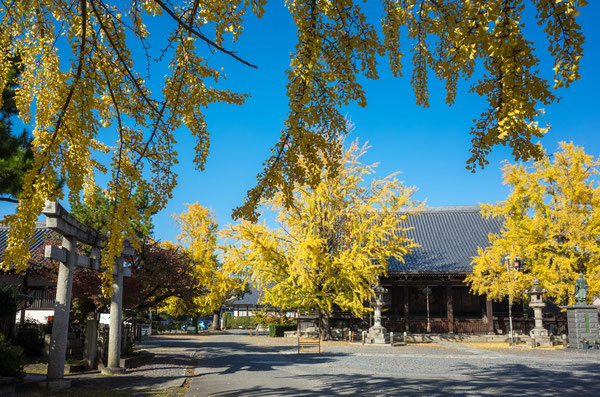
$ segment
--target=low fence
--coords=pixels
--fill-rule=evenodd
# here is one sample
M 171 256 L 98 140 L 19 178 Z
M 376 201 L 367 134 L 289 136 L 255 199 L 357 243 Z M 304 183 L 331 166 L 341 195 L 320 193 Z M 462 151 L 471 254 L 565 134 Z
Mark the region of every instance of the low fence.
M 560 335 L 568 332 L 567 324 L 566 313 L 544 313 L 543 318 L 543 324 L 550 334 L 556 335 Z M 513 331 L 524 335 L 528 335 L 535 325 L 533 317 L 513 317 Z M 510 329 L 510 322 L 508 313 L 497 313 L 494 319 L 494 328 L 497 333 L 508 334 Z
M 403 318 L 384 318 L 382 320 L 384 327 L 391 332 L 402 332 L 407 331 L 413 333 L 427 333 L 427 319 L 420 318 L 407 320 Z M 459 334 L 485 334 L 489 332 L 489 325 L 486 319 L 481 318 L 475 319 L 455 319 L 453 323 L 453 332 Z M 544 327 L 552 334 L 559 335 L 567 332 L 567 326 L 566 315 L 563 313 L 549 313 L 543 315 Z M 513 330 L 521 334 L 528 335 L 530 330 L 534 328 L 534 320 L 532 317 L 516 316 L 513 319 Z M 496 313 L 494 320 L 494 333 L 507 334 L 510 328 L 508 313 Z M 443 318 L 432 318 L 430 321 L 430 333 L 449 333 L 449 324 L 447 319 Z

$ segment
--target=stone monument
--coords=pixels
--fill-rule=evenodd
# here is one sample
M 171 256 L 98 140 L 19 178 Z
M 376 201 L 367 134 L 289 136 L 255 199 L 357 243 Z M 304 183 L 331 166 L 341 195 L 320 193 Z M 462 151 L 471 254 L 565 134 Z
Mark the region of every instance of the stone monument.
M 575 287 L 574 294 L 576 301 L 575 305 L 567 306 L 568 339 L 570 348 L 583 349 L 584 345 L 597 344 L 600 339 L 598 321 L 598 307 L 586 304 L 586 300 L 588 293 L 588 284 L 581 272 L 575 283 Z
M 551 347 L 552 343 L 551 336 L 549 336 L 548 332 L 543 326 L 543 321 L 542 310 L 546 305 L 543 299 L 543 294 L 548 291 L 539 286 L 539 281 L 535 276 L 532 283 L 532 288 L 526 291 L 530 296 L 530 303 L 529 305 L 534 311 L 535 328 L 530 331 L 530 335 L 532 342 L 532 347 L 536 347 L 540 346 L 545 347 Z
M 386 289 L 378 285 L 374 290 L 375 294 L 374 309 L 374 324 L 369 330 L 366 338 L 368 343 L 377 344 L 385 344 L 389 343 L 389 336 L 387 332 L 386 328 L 381 325 L 381 311 L 383 304 L 383 294 L 387 292 Z

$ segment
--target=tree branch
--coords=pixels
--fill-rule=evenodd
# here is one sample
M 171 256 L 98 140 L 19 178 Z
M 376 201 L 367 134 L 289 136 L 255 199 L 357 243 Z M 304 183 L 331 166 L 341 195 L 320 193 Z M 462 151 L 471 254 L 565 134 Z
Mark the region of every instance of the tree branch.
M 192 20 L 189 25 L 185 24 L 178 15 L 173 12 L 163 1 L 159 0 L 155 0 L 156 3 L 174 19 L 177 23 L 188 31 L 204 41 L 211 46 L 241 62 L 242 63 L 253 68 L 257 69 L 258 67 L 246 61 L 239 57 L 233 52 L 225 49 L 214 42 L 192 27 Z

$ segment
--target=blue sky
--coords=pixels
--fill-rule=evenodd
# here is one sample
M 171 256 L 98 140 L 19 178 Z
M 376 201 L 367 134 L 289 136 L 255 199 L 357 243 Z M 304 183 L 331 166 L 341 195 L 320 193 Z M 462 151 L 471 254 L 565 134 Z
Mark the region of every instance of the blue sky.
M 247 22 L 243 35 L 237 43 L 227 45 L 245 59 L 259 66 L 258 71 L 236 63 L 221 55 L 216 56 L 215 61 L 222 62 L 228 77 L 221 86 L 251 95 L 244 106 L 210 105 L 205 111 L 211 138 L 210 154 L 204 172 L 195 171 L 193 163 L 193 142 L 185 128 L 175 133 L 180 162 L 176 168 L 179 183 L 168 206 L 154 217 L 156 239 L 173 240 L 179 231 L 170 216 L 185 210 L 185 203 L 197 202 L 214 210 L 222 227 L 231 221 L 231 210 L 242 203 L 247 190 L 253 187 L 272 146 L 277 142 L 287 113 L 286 81 L 285 74 L 296 40 L 292 21 L 282 1 L 267 4 L 266 14 L 261 20 L 251 17 Z M 382 177 L 396 171 L 402 171 L 401 179 L 407 184 L 419 188 L 414 198 L 427 201 L 428 205 L 468 205 L 502 200 L 509 192 L 502 182 L 500 169 L 502 160 L 510 158 L 510 150 L 498 146 L 489 158 L 490 165 L 474 174 L 465 169 L 471 143 L 469 132 L 475 118 L 481 113 L 484 103 L 477 95 L 468 93 L 468 82 L 459 83 L 459 91 L 455 105 L 450 108 L 445 104 L 442 86 L 432 80 L 429 109 L 416 106 L 410 83 L 410 68 L 406 68 L 404 78 L 394 78 L 387 70 L 387 60 L 383 57 L 380 61 L 380 78 L 375 81 L 363 81 L 368 101 L 365 109 L 354 105 L 344 110 L 355 126 L 350 139 L 359 138 L 361 142 L 369 141 L 372 147 L 364 158 L 367 163 L 380 162 L 377 175 Z M 600 120 L 596 103 L 600 85 L 599 69 L 600 33 L 596 26 L 600 8 L 596 1 L 583 9 L 581 20 L 586 40 L 581 70 L 582 78 L 571 87 L 557 92 L 563 97 L 560 103 L 547 107 L 544 122 L 552 123 L 552 129 L 541 141 L 549 152 L 555 151 L 559 141 L 572 141 L 594 156 L 600 156 Z M 540 51 L 544 77 L 551 77 L 552 71 L 547 55 Z M 1 202 L 0 215 L 14 211 L 14 206 Z M 379 20 L 377 9 L 369 10 L 373 14 L 372 23 Z M 541 31 L 532 23 L 528 23 L 534 31 Z M 548 46 L 541 44 L 537 49 L 544 49 Z M 408 67 L 409 55 L 404 60 Z

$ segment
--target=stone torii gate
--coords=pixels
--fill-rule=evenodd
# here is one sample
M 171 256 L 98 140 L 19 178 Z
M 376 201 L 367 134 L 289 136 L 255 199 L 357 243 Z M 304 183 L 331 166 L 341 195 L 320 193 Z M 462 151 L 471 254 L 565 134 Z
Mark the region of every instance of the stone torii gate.
M 60 263 L 57 282 L 55 307 L 49 356 L 46 386 L 50 388 L 70 388 L 70 380 L 64 380 L 64 367 L 66 356 L 71 296 L 74 267 L 79 266 L 96 270 L 100 270 L 100 252 L 106 241 L 106 236 L 78 221 L 59 204 L 55 202 L 47 202 L 42 213 L 47 216 L 46 227 L 63 236 L 61 247 L 49 246 L 45 247 L 45 257 L 56 260 Z M 123 268 L 123 256 L 116 259 L 110 311 L 110 320 L 108 366 L 102 373 L 117 373 L 125 371 L 120 366 L 120 361 L 123 283 L 123 278 L 131 275 L 130 268 Z M 91 256 L 84 256 L 77 253 L 77 242 L 91 246 Z M 125 241 L 122 255 L 130 256 L 136 254 L 129 242 Z

